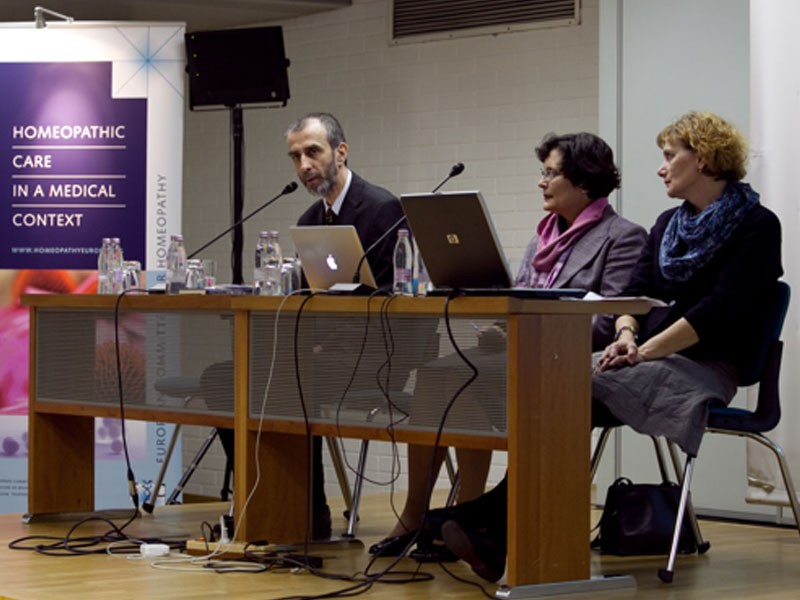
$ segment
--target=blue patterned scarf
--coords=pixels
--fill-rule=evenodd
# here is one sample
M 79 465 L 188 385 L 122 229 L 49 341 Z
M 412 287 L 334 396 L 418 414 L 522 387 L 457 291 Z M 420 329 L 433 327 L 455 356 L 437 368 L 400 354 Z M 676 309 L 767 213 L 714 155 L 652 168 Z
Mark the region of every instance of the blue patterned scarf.
M 689 202 L 684 202 L 672 216 L 667 226 L 660 246 L 659 257 L 660 269 L 666 279 L 673 282 L 685 282 L 711 260 L 719 249 L 727 242 L 748 213 L 759 203 L 759 194 L 752 189 L 749 184 L 740 182 L 729 182 L 719 198 L 698 214 Z

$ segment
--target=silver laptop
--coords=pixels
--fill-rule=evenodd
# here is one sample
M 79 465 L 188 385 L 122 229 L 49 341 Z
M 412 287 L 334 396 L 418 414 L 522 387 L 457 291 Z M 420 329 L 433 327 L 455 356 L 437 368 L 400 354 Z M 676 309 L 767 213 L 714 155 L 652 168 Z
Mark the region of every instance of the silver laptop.
M 413 236 L 416 241 L 434 287 L 433 294 L 444 294 L 457 290 L 465 294 L 488 295 L 508 295 L 517 297 L 536 298 L 579 296 L 585 295 L 585 290 L 569 289 L 547 289 L 513 288 L 511 274 L 482 194 L 478 191 L 408 194 L 402 195 L 400 199 Z
M 301 261 L 303 270 L 311 290 L 327 290 L 335 284 L 349 284 L 353 282 L 356 268 L 364 253 L 363 248 L 354 226 L 350 225 L 322 225 L 318 226 L 290 226 L 290 234 Z M 367 260 L 364 259 L 360 269 L 360 283 L 376 288 L 375 280 Z

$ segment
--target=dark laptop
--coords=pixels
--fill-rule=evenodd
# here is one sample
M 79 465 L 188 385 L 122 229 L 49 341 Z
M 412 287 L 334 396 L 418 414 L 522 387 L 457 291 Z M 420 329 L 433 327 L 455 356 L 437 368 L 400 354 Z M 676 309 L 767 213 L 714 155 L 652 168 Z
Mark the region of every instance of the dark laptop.
M 413 237 L 416 241 L 434 287 L 430 295 L 442 295 L 455 293 L 474 295 L 501 295 L 531 298 L 582 297 L 586 290 L 570 289 L 537 289 L 512 287 L 512 278 L 483 197 L 479 191 L 462 191 L 458 192 L 406 194 L 400 197 Z

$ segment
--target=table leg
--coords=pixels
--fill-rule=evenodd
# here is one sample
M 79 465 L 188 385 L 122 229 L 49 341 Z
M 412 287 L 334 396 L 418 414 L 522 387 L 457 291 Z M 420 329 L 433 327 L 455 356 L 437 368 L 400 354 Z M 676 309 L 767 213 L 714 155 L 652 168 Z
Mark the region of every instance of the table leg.
M 30 514 L 92 511 L 94 507 L 94 418 L 89 417 L 38 413 L 34 411 L 29 414 L 28 509 Z
M 263 433 L 258 441 L 256 432 L 248 432 L 247 439 L 248 452 L 241 462 L 237 452 L 237 465 L 234 470 L 236 479 L 234 489 L 235 519 L 239 519 L 247 497 L 252 493 L 245 510 L 239 534 L 239 541 L 267 540 L 271 543 L 292 543 L 301 542 L 305 539 L 307 522 L 309 524 L 308 505 L 310 455 L 309 442 L 305 436 L 272 432 Z M 256 469 L 256 459 L 260 466 L 260 475 Z
M 510 586 L 588 579 L 590 575 L 589 520 L 590 496 L 589 468 L 591 375 L 590 370 L 591 328 L 589 315 L 520 315 L 509 318 L 509 412 L 508 574 L 507 579 Z

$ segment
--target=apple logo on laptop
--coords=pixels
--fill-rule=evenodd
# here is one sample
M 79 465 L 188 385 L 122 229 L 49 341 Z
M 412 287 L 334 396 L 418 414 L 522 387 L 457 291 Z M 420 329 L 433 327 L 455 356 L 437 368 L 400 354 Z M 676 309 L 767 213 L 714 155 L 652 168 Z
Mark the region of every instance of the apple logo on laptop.
M 332 254 L 329 254 L 326 259 L 326 261 L 327 265 L 330 270 L 334 271 L 338 270 L 338 265 L 335 258 Z

